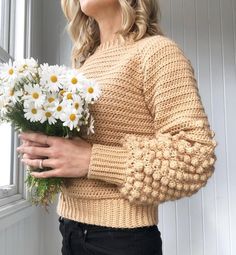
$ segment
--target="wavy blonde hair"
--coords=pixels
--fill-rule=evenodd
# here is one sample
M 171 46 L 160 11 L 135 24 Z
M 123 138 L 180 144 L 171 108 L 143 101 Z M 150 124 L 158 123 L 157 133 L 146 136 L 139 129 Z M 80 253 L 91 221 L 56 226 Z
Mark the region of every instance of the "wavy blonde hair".
M 61 7 L 68 22 L 66 28 L 74 44 L 72 50 L 71 55 L 72 67 L 76 68 L 78 63 L 80 67 L 89 55 L 93 54 L 100 42 L 100 34 L 98 24 L 94 18 L 88 16 L 82 12 L 80 5 L 79 0 L 61 0 Z M 122 25 L 120 30 L 116 32 L 124 36 L 128 35 L 131 31 L 134 35 L 134 39 L 135 41 L 147 36 L 163 34 L 159 24 L 161 14 L 158 0 L 118 0 L 121 7 L 122 19 Z

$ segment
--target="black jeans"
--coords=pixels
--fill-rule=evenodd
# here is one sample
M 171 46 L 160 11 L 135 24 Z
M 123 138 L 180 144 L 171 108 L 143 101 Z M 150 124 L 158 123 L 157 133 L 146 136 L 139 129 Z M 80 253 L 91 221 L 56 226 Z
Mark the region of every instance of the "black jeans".
M 162 255 L 162 244 L 161 233 L 156 225 L 127 229 L 129 228 L 115 228 L 88 224 L 70 220 L 60 216 L 59 219 L 59 229 L 63 238 L 61 251 L 63 255 Z

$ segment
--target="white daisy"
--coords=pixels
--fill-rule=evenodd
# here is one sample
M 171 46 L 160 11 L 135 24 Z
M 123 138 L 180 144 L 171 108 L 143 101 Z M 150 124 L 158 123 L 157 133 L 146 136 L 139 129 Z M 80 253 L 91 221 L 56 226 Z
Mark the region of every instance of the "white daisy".
M 16 102 L 20 100 L 20 99 L 23 95 L 23 92 L 20 90 L 16 90 L 14 87 L 10 86 L 6 88 L 6 96 L 8 97 L 9 101 L 10 101 L 15 104 Z
M 8 111 L 6 105 L 4 105 L 6 104 L 2 105 L 3 101 L 2 103 L 0 98 L 0 121 L 4 121 L 5 116 Z
M 1 95 L 0 93 L 0 109 L 4 108 L 6 106 L 8 101 L 5 95 Z
M 24 89 L 26 93 L 27 94 L 23 96 L 23 99 L 26 100 L 26 102 L 27 104 L 27 100 L 28 101 L 33 102 L 34 102 L 35 106 L 38 107 L 42 106 L 45 102 L 45 98 L 46 98 L 45 94 L 43 94 L 42 90 L 39 85 L 39 84 L 34 85 L 28 84 L 24 86 Z
M 83 117 L 84 121 L 83 121 L 85 125 L 87 125 L 89 121 L 89 119 L 90 115 L 89 110 L 87 102 L 84 107 L 83 113 Z
M 70 130 L 73 130 L 74 127 L 75 129 L 78 125 L 79 120 L 82 116 L 75 108 L 71 107 L 72 108 L 68 107 L 67 107 L 61 117 L 61 118 L 63 122 L 63 126 L 66 126 L 70 128 Z
M 85 92 L 84 89 L 84 85 L 87 80 L 86 80 L 84 76 L 75 69 L 70 69 L 72 70 L 68 70 L 68 72 L 66 74 L 66 89 L 71 92 L 75 92 L 77 91 L 81 93 L 81 94 Z
M 17 77 L 17 72 L 15 67 L 11 59 L 10 58 L 9 63 L 6 63 L 0 64 L 0 79 L 4 81 L 2 82 L 10 82 L 14 81 Z
M 58 94 L 54 92 L 50 92 L 46 94 L 46 102 L 51 105 L 54 104 L 55 104 L 56 100 L 58 100 Z
M 42 116 L 40 120 L 41 123 L 45 123 L 43 122 L 48 121 L 49 124 L 52 125 L 50 124 L 55 124 L 57 121 L 54 115 L 52 110 L 49 108 L 45 107 L 42 111 L 43 111 Z
M 7 107 L 6 106 L 2 108 L 1 108 L 0 112 L 1 118 L 5 118 L 4 117 L 8 111 Z
M 26 76 L 30 75 L 35 74 L 37 73 L 38 65 L 37 61 L 33 58 L 28 58 L 30 59 L 24 59 L 16 60 L 15 63 L 16 68 L 17 72 L 21 75 Z
M 63 112 L 64 114 L 64 110 L 65 110 L 67 105 L 65 101 L 60 102 L 57 100 L 56 99 L 54 106 L 52 110 L 53 114 L 53 116 L 57 119 L 61 119 Z
M 83 110 L 83 100 L 82 100 L 80 95 L 73 95 L 72 106 L 73 107 L 79 112 L 82 112 Z
M 5 93 L 5 86 L 1 85 L 0 86 L 0 96 L 3 96 Z
M 71 103 L 71 102 L 73 99 L 74 94 L 71 92 L 65 91 L 63 94 L 63 101 L 66 101 L 67 103 Z
M 101 94 L 101 90 L 97 83 L 95 81 L 91 80 L 90 80 L 84 85 L 85 87 L 85 98 L 86 102 L 90 103 L 94 103 L 94 101 L 95 101 L 99 98 Z
M 56 92 L 63 87 L 63 84 L 65 84 L 65 67 L 56 65 L 54 66 L 49 66 L 48 64 L 44 64 L 40 66 L 41 70 L 40 71 L 41 81 L 40 79 L 40 84 L 49 91 L 54 92 Z
M 1 109 L 3 110 L 2 111 L 6 112 L 6 109 L 3 109 L 4 108 L 8 107 L 6 106 L 11 106 L 10 99 L 10 98 L 7 93 L 7 89 L 8 89 L 7 87 L 3 87 L 1 88 L 0 89 L 0 109 Z
M 82 115 L 82 113 L 84 109 L 83 105 L 83 101 L 80 95 L 77 95 L 71 92 L 65 92 L 64 94 L 63 101 L 62 101 L 64 106 L 66 106 L 63 108 L 68 108 L 70 112 L 71 109 L 75 109 L 76 110 L 78 114 Z
M 32 122 L 40 121 L 42 117 L 43 113 L 43 112 L 42 108 L 39 108 L 35 107 L 34 103 L 31 103 L 27 105 L 28 107 L 24 109 L 25 115 L 24 113 L 25 118 L 31 121 Z
M 87 135 L 91 134 L 89 133 L 94 133 L 94 119 L 92 115 L 90 117 L 90 124 L 87 130 Z

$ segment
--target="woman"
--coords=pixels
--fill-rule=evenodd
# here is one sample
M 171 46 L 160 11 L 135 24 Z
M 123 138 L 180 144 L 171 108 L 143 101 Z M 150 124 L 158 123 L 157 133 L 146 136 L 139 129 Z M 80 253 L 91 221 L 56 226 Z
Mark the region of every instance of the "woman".
M 193 69 L 190 62 L 176 43 L 161 32 L 158 19 L 159 7 L 156 0 L 62 0 L 62 7 L 69 23 L 69 31 L 74 43 L 72 54 L 73 67 L 78 68 L 86 77 L 97 80 L 102 89 L 102 97 L 90 109 L 95 119 L 95 133 L 86 137 L 70 140 L 33 133 L 22 133 L 21 137 L 24 142 L 18 150 L 22 152 L 25 164 L 37 167 L 41 165 L 52 168 L 51 172 L 31 173 L 37 178 L 65 177 L 63 189 L 60 194 L 57 209 L 63 241 L 62 254 L 130 254 L 143 254 L 147 255 L 162 254 L 162 243 L 161 234 L 158 228 L 158 205 L 166 201 L 175 200 L 192 195 L 207 183 L 208 178 L 213 174 L 216 157 L 214 151 L 217 143 L 213 139 L 214 133 L 210 128 L 199 94 Z

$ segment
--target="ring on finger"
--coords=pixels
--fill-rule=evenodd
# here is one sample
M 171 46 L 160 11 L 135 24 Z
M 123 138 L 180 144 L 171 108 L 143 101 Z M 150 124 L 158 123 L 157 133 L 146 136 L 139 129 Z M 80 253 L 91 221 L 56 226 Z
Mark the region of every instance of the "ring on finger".
M 43 169 L 43 159 L 40 159 L 39 164 L 39 168 L 42 169 Z

